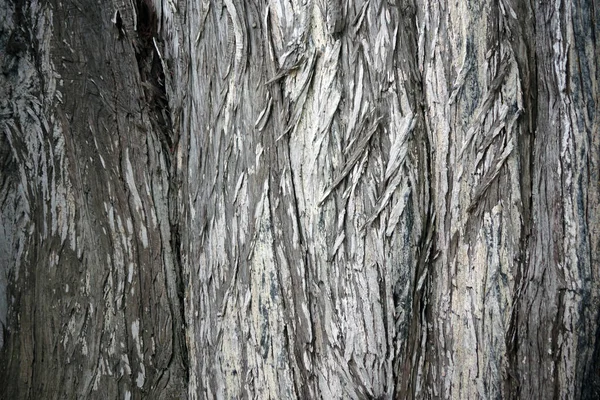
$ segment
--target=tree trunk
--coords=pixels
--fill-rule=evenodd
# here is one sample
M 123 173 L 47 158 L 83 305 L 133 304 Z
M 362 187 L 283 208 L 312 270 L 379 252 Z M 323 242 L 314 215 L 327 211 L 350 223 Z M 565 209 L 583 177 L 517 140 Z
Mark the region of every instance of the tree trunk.
M 235 399 L 592 398 L 600 397 L 600 279 L 600 175 L 600 48 L 600 8 L 592 1 L 521 2 L 514 0 L 425 1 L 403 0 L 139 1 L 123 2 L 0 0 L 1 229 L 0 244 L 0 397 L 8 399 L 143 398 Z

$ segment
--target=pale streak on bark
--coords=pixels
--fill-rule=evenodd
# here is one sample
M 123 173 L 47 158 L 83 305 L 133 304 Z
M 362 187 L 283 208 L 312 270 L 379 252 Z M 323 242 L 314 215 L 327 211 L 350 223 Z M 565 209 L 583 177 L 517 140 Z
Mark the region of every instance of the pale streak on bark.
M 187 182 L 179 207 L 190 217 L 182 234 L 187 252 L 183 257 L 189 281 L 186 306 L 191 371 L 189 397 L 314 397 L 321 394 L 335 398 L 393 395 L 394 374 L 390 346 L 402 351 L 403 336 L 395 333 L 411 315 L 411 301 L 397 308 L 390 293 L 398 291 L 398 300 L 411 294 L 398 281 L 412 282 L 417 244 L 426 214 L 422 189 L 407 190 L 409 182 L 419 183 L 418 172 L 403 170 L 410 164 L 420 165 L 425 161 L 410 151 L 417 110 L 402 88 L 403 82 L 386 72 L 393 58 L 382 49 L 396 46 L 398 10 L 388 7 L 357 6 L 352 17 L 369 20 L 369 28 L 378 31 L 374 45 L 335 38 L 340 29 L 331 9 L 321 14 L 313 2 L 273 2 L 267 5 L 246 4 L 245 22 L 234 23 L 235 43 L 250 43 L 243 50 L 250 63 L 241 82 L 231 76 L 212 73 L 238 67 L 240 55 L 230 59 L 226 52 L 230 26 L 217 11 L 190 17 L 204 21 L 201 34 L 193 34 L 194 46 L 188 46 L 186 36 L 164 52 L 166 59 L 178 60 L 172 92 L 190 91 L 192 100 L 183 106 L 181 131 L 191 133 L 181 148 L 191 148 L 184 156 L 181 181 Z M 406 175 L 396 199 L 394 182 L 380 207 L 373 209 L 385 186 L 386 167 L 389 174 Z M 175 33 L 183 31 L 167 7 L 161 11 Z M 390 199 L 399 204 L 388 228 L 386 205 Z M 242 3 L 234 1 L 225 3 L 230 15 L 239 12 Z M 355 65 L 339 57 L 354 54 L 361 70 L 355 75 Z M 394 158 L 388 162 L 388 152 L 381 143 L 394 142 Z M 361 230 L 368 215 L 383 221 Z M 179 12 L 201 13 L 192 6 L 181 6 Z M 334 183 L 329 179 L 335 169 L 342 171 Z M 409 234 L 395 228 L 413 226 Z M 399 256 L 389 253 L 394 246 L 399 246 Z M 407 263 L 398 270 L 392 269 L 398 262 Z M 350 78 L 346 83 L 340 77 L 340 71 Z M 191 47 L 189 56 L 179 50 Z M 208 181 L 209 191 L 199 189 Z M 205 98 L 205 106 L 194 102 Z
M 519 253 L 518 243 L 511 238 L 520 236 L 520 185 L 516 174 L 505 173 L 499 178 L 500 170 L 509 171 L 518 169 L 517 160 L 510 154 L 512 138 L 517 133 L 505 129 L 502 140 L 491 141 L 482 160 L 475 143 L 483 140 L 499 117 L 499 111 L 506 105 L 512 110 L 518 109 L 520 92 L 515 67 L 510 65 L 511 50 L 507 37 L 492 37 L 495 24 L 505 24 L 493 2 L 479 2 L 468 7 L 464 2 L 433 5 L 422 29 L 425 39 L 423 44 L 425 87 L 432 138 L 435 147 L 433 183 L 436 196 L 436 247 L 442 252 L 432 266 L 433 297 L 432 301 L 433 347 L 430 351 L 432 382 L 424 382 L 423 386 L 429 396 L 440 396 L 446 398 L 462 398 L 497 397 L 501 394 L 503 372 L 507 366 L 505 333 L 508 329 L 516 265 L 511 255 Z M 489 188 L 498 178 L 502 181 L 502 190 Z M 449 59 L 457 62 L 448 64 Z

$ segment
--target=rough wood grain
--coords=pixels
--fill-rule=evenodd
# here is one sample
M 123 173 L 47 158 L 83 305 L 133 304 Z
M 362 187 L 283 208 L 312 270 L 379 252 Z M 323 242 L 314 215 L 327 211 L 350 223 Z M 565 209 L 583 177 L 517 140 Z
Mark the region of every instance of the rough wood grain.
M 59 398 L 181 398 L 198 399 L 595 398 L 600 396 L 599 283 L 599 59 L 600 10 L 593 1 L 520 2 L 512 0 L 424 1 L 342 0 L 113 1 L 104 3 L 21 0 L 0 0 L 2 75 L 0 79 L 0 232 L 0 397 L 10 399 Z

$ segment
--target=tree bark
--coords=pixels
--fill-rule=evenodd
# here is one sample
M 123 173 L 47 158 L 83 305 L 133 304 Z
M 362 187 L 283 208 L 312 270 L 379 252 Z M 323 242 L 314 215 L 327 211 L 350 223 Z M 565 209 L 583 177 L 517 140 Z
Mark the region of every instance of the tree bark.
M 0 51 L 1 55 L 0 220 L 0 397 L 8 399 L 141 398 L 237 399 L 592 398 L 600 397 L 599 284 L 600 51 L 595 41 L 600 32 L 600 10 L 594 2 L 521 2 L 513 0 L 426 1 L 400 0 L 142 1 L 120 2 L 0 0 Z

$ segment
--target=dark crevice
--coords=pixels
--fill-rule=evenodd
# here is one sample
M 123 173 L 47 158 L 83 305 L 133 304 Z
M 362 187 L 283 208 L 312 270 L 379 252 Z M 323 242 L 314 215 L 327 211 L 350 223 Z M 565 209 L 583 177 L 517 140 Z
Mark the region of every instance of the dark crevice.
M 189 382 L 189 360 L 186 340 L 185 297 L 185 283 L 183 277 L 183 265 L 181 255 L 182 240 L 181 239 L 180 210 L 178 206 L 178 195 L 180 184 L 177 174 L 174 160 L 178 143 L 176 131 L 173 127 L 171 114 L 165 84 L 165 73 L 161 56 L 158 47 L 161 42 L 158 36 L 158 19 L 155 9 L 149 0 L 136 0 L 135 4 L 137 17 L 137 36 L 134 44 L 139 73 L 143 89 L 145 106 L 150 117 L 153 130 L 161 145 L 163 158 L 166 164 L 166 172 L 169 184 L 167 197 L 170 233 L 170 246 L 172 253 L 173 271 L 167 273 L 167 288 L 172 318 L 173 334 L 173 352 L 167 368 L 182 368 L 184 382 Z
M 520 78 L 520 84 L 523 89 L 523 105 L 524 111 L 519 118 L 521 128 L 518 136 L 519 162 L 523 172 L 520 177 L 521 199 L 520 211 L 522 216 L 521 233 L 519 240 L 519 252 L 515 255 L 513 260 L 515 265 L 512 311 L 505 339 L 508 363 L 504 378 L 504 388 L 508 399 L 514 399 L 521 398 L 522 380 L 518 359 L 521 351 L 520 346 L 520 338 L 526 335 L 520 331 L 522 319 L 525 312 L 522 295 L 526 291 L 528 270 L 530 264 L 529 255 L 533 218 L 532 214 L 533 194 L 534 148 L 537 125 L 538 95 L 537 88 L 538 80 L 535 24 L 529 24 L 528 21 L 535 20 L 534 6 L 532 2 L 515 3 L 519 6 L 516 11 L 524 16 L 523 20 L 516 21 L 510 20 L 513 37 L 510 42 L 513 48 Z
M 407 232 L 411 232 L 416 228 L 421 228 L 414 245 L 414 257 L 412 262 L 416 268 L 408 282 L 396 282 L 393 295 L 395 308 L 408 308 L 407 327 L 403 332 L 397 332 L 395 340 L 400 347 L 394 362 L 394 398 L 410 398 L 410 396 L 426 396 L 425 393 L 416 394 L 416 388 L 420 386 L 424 392 L 435 381 L 431 375 L 431 359 L 436 357 L 432 336 L 429 332 L 428 321 L 433 321 L 432 308 L 428 301 L 434 277 L 432 267 L 434 263 L 436 227 L 433 192 L 433 154 L 426 120 L 427 116 L 424 101 L 426 91 L 424 77 L 418 72 L 417 36 L 416 11 L 409 6 L 400 17 L 397 41 L 400 50 L 397 54 L 413 54 L 408 60 L 410 79 L 405 82 L 406 88 L 398 87 L 398 94 L 407 89 L 410 94 L 411 106 L 418 118 L 413 135 L 414 141 L 418 141 L 420 150 L 414 161 L 422 173 L 418 175 L 423 186 L 412 188 L 411 194 L 415 199 L 408 202 L 404 213 L 409 216 L 421 213 L 423 224 L 419 227 L 411 227 L 415 221 L 412 217 Z M 403 288 L 397 286 L 409 284 L 412 292 L 405 301 L 409 303 L 408 307 L 403 302 L 399 294 Z M 423 375 L 419 377 L 419 366 L 424 359 Z M 427 344 L 423 348 L 422 341 L 423 334 L 427 335 Z M 404 80 L 397 76 L 397 85 Z
M 600 399 L 600 312 L 597 312 L 596 319 L 597 326 L 595 334 L 596 340 L 590 364 L 586 367 L 586 371 L 581 388 L 581 399 L 585 400 Z
M 157 129 L 158 137 L 164 150 L 169 168 L 177 143 L 172 124 L 172 120 L 165 85 L 165 72 L 163 68 L 163 62 L 157 48 L 160 42 L 157 33 L 158 21 L 155 10 L 148 0 L 136 0 L 137 17 L 137 39 L 135 45 L 135 53 L 145 98 L 145 103 Z

